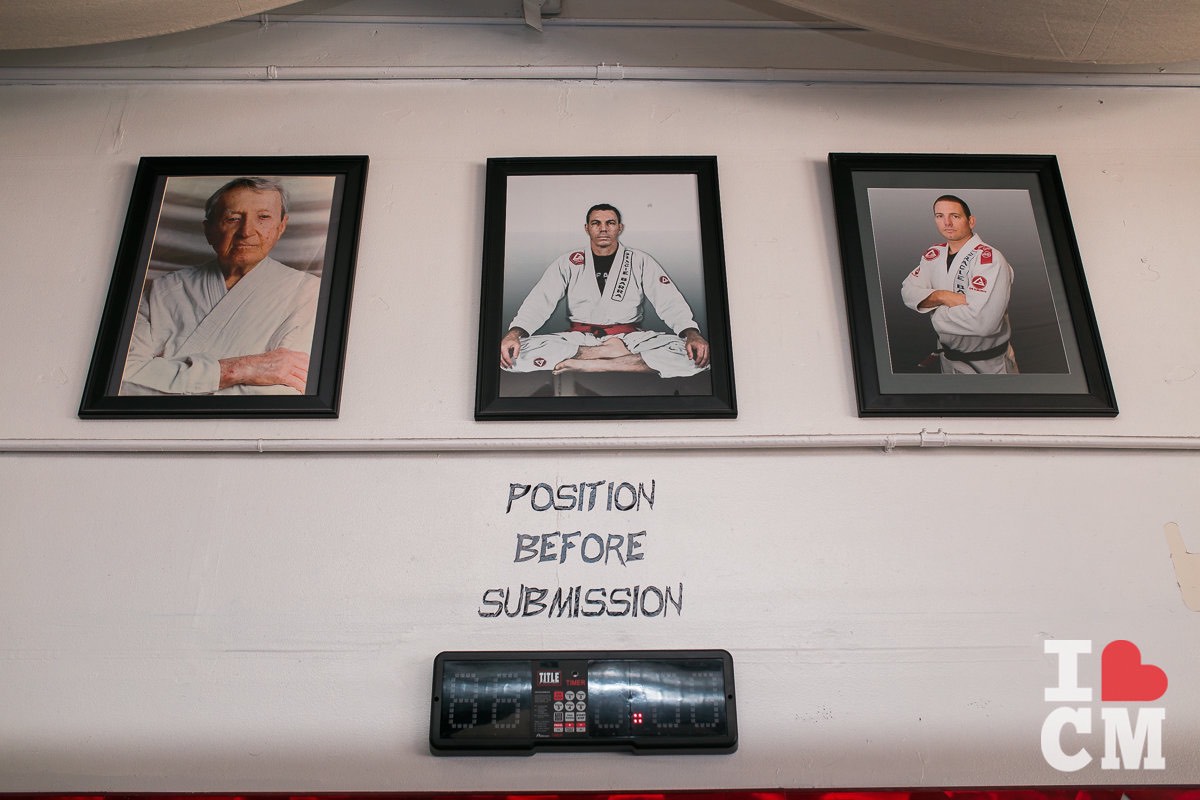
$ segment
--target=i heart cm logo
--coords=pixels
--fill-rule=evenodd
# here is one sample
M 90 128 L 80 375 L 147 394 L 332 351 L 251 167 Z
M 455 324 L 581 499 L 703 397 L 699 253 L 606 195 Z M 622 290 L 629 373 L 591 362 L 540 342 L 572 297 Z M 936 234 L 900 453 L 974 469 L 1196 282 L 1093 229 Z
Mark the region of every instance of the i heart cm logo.
M 1136 645 L 1126 640 L 1114 640 L 1104 647 L 1101 660 L 1101 701 L 1140 702 L 1157 700 L 1166 692 L 1168 680 L 1165 672 L 1159 667 L 1141 662 L 1141 653 Z

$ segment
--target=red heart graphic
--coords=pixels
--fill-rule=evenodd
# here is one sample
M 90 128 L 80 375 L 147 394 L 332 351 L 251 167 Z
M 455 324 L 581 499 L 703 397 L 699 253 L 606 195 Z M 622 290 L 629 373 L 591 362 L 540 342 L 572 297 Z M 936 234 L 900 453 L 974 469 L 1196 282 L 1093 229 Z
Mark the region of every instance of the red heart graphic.
M 1126 640 L 1115 640 L 1106 645 L 1102 653 L 1101 701 L 1152 701 L 1161 697 L 1167 689 L 1167 677 L 1162 669 L 1153 665 L 1141 663 L 1141 653 L 1136 645 Z

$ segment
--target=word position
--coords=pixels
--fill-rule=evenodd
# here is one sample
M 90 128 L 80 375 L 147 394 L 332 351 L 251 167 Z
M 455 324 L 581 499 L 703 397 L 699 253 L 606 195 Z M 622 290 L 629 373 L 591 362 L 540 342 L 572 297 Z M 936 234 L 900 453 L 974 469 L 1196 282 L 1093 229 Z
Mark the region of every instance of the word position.
M 554 485 L 548 483 L 526 484 L 510 482 L 505 514 L 510 513 L 515 503 L 526 504 L 534 511 L 596 511 L 598 501 L 600 510 L 625 512 L 641 510 L 643 502 L 648 510 L 653 508 L 655 497 L 655 481 L 651 480 L 648 492 L 645 483 L 601 481 Z

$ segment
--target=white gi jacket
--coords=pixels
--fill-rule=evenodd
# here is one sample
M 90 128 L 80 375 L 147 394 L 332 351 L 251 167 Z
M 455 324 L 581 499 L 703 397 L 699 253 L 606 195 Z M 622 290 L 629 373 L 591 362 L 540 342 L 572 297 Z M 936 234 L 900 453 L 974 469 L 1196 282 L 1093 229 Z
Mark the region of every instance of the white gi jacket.
M 1013 278 L 1013 270 L 1001 252 L 982 242 L 978 235 L 973 235 L 960 250 L 953 266 L 947 269 L 947 243 L 933 245 L 925 252 L 920 263 L 903 281 L 901 291 L 903 301 L 909 308 L 930 316 L 932 325 L 942 346 L 964 353 L 980 352 L 1000 347 L 1009 341 L 1011 333 L 1007 312 Z M 963 293 L 968 301 L 965 305 L 952 307 L 938 306 L 931 309 L 921 309 L 917 306 L 934 290 L 947 290 Z
M 700 328 L 693 318 L 690 306 L 660 265 L 649 254 L 619 245 L 601 297 L 595 274 L 593 257 L 590 248 L 570 252 L 554 260 L 531 290 L 508 327 L 522 329 L 529 334 L 535 334 L 554 311 L 562 296 L 566 295 L 568 317 L 573 322 L 596 325 L 639 324 L 643 318 L 642 301 L 648 298 L 658 314 L 677 335 L 689 328 Z
M 216 260 L 155 279 L 139 304 L 119 395 L 198 394 L 298 394 L 286 386 L 234 386 L 219 390 L 220 359 L 262 353 L 281 347 L 309 353 L 312 347 L 320 280 L 267 257 L 228 290 Z

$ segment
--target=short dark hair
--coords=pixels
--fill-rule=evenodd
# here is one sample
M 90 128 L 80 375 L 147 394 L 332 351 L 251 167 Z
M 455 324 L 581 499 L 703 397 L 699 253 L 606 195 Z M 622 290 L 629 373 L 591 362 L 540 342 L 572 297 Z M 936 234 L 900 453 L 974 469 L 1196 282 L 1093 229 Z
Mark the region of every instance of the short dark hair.
M 613 205 L 605 203 L 600 203 L 589 208 L 585 216 L 585 223 L 590 222 L 590 217 L 593 212 L 598 211 L 609 211 L 614 212 L 617 218 L 617 222 L 620 224 L 622 220 L 620 211 Z
M 957 196 L 948 194 L 938 197 L 933 204 L 935 207 L 938 202 L 947 201 L 955 202 L 959 204 L 963 210 L 966 217 L 971 217 L 972 215 L 969 205 L 964 200 Z
M 261 192 L 272 191 L 279 193 L 281 204 L 281 216 L 287 216 L 289 200 L 288 193 L 282 184 L 277 179 L 258 177 L 240 177 L 229 181 L 221 187 L 208 198 L 205 205 L 205 221 L 210 221 L 213 210 L 220 199 L 224 194 L 235 189 L 246 188 Z

